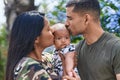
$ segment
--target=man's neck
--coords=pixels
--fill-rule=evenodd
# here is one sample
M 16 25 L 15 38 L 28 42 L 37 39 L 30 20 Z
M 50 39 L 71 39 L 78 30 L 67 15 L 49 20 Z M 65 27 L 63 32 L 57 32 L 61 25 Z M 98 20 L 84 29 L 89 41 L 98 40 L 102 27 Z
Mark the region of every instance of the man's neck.
M 101 29 L 97 29 L 94 31 L 89 32 L 91 33 L 87 33 L 83 34 L 83 35 L 85 39 L 87 44 L 90 45 L 94 43 L 101 37 L 104 32 L 102 29 L 101 27 Z

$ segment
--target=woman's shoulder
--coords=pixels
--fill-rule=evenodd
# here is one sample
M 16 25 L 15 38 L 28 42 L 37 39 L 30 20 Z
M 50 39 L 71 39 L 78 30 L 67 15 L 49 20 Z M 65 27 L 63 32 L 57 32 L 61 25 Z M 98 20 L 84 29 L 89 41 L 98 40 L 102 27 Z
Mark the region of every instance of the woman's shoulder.
M 40 63 L 35 60 L 29 57 L 23 57 L 16 66 L 15 68 L 17 69 L 20 68 L 31 65 L 35 64 L 39 64 Z
M 43 64 L 33 59 L 28 57 L 25 57 L 21 59 L 21 60 L 17 65 L 14 70 L 14 75 L 16 79 L 22 78 L 20 79 L 27 78 L 25 79 L 33 78 L 31 79 L 38 77 L 40 78 L 41 75 L 43 78 L 47 78 L 45 80 L 49 79 L 50 77 L 42 65 Z M 38 80 L 40 80 L 39 78 Z
M 42 57 L 45 61 L 50 62 L 52 61 L 53 54 L 52 53 L 44 52 L 42 53 Z

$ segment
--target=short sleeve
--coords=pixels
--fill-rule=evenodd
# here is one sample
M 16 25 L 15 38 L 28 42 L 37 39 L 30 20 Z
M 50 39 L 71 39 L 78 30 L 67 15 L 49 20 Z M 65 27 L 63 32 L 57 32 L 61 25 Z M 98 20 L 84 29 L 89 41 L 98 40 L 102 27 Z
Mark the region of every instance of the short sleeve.
M 62 49 L 61 50 L 60 52 L 63 54 L 65 54 L 69 52 L 75 51 L 75 46 L 72 44 L 69 45 Z
M 114 54 L 113 61 L 113 66 L 115 74 L 116 74 L 120 73 L 120 42 L 119 40 L 116 44 L 115 42 L 115 46 L 113 48 L 112 54 Z

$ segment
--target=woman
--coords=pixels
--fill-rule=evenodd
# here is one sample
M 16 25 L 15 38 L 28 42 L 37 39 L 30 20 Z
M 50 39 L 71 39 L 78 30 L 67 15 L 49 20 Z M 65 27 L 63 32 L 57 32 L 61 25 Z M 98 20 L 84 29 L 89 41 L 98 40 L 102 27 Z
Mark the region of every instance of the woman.
M 51 71 L 51 66 L 44 58 L 43 60 L 42 54 L 43 50 L 47 47 L 52 45 L 53 44 L 53 40 L 54 36 L 52 34 L 51 29 L 50 29 L 48 20 L 44 17 L 44 14 L 40 14 L 39 12 L 34 11 L 31 11 L 20 14 L 18 17 L 17 17 L 13 25 L 10 37 L 10 40 L 8 54 L 7 62 L 6 73 L 6 80 L 52 80 L 50 79 L 54 80 L 53 77 L 57 80 L 57 75 Z

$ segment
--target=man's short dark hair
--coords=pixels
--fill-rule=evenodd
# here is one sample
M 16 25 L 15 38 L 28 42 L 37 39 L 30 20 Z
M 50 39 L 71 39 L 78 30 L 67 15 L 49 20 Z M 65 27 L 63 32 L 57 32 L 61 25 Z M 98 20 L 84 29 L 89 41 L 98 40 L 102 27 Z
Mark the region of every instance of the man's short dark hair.
M 74 7 L 73 11 L 76 12 L 84 13 L 89 12 L 93 14 L 94 18 L 98 20 L 100 16 L 100 6 L 98 0 L 71 0 L 67 3 L 66 7 L 69 7 L 74 6 Z

